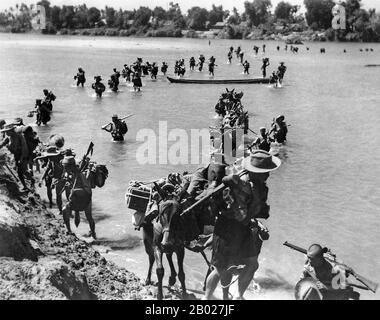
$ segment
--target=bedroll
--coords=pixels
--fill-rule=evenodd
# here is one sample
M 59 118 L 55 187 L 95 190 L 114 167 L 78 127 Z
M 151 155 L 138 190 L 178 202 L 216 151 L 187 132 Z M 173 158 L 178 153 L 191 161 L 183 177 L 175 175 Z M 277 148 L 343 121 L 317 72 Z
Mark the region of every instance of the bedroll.
M 108 178 L 108 170 L 106 166 L 104 165 L 98 165 L 94 163 L 91 163 L 88 169 L 86 174 L 86 178 L 90 185 L 93 190 L 97 187 L 102 188 L 105 184 L 106 179 Z

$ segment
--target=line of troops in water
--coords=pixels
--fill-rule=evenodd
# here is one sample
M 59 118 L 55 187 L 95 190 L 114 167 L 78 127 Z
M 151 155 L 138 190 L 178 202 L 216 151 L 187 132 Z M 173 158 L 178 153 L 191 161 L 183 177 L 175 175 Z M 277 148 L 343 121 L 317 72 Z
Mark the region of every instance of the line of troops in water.
M 295 41 L 295 42 L 293 46 L 292 44 L 286 44 L 284 48 L 285 51 L 288 51 L 288 49 L 293 53 L 295 54 L 299 52 L 299 47 L 294 45 L 298 45 L 303 45 L 302 41 Z M 360 53 L 361 52 L 374 52 L 374 48 L 359 48 Z M 261 48 L 255 45 L 256 46 L 253 46 L 253 51 L 254 51 L 256 56 L 257 56 L 260 49 Z M 242 62 L 242 57 L 239 56 L 239 52 L 241 55 L 241 50 L 240 45 L 235 52 L 236 52 L 238 56 L 236 57 L 240 58 Z M 319 50 L 321 54 L 325 54 L 326 52 L 326 48 L 320 48 Z M 266 50 L 266 46 L 264 43 L 262 46 L 262 53 L 265 54 Z M 277 51 L 281 51 L 281 48 L 278 44 L 276 47 Z M 310 51 L 310 47 L 306 46 L 306 51 Z M 347 53 L 347 49 L 343 49 L 343 53 Z M 228 57 L 230 60 L 230 54 L 229 52 Z M 231 53 L 231 57 L 232 59 L 232 55 Z
M 150 74 L 151 79 L 155 79 L 156 81 L 159 69 L 156 63 L 143 62 L 142 58 L 138 58 L 133 64 L 129 66 L 126 64 L 121 72 L 114 68 L 113 73 L 108 81 L 108 85 L 113 92 L 117 92 L 120 82 L 121 75 L 127 82 L 132 82 L 133 84 L 134 91 L 140 91 L 142 86 L 141 76 L 146 76 Z M 286 71 L 286 67 L 282 61 L 277 71 L 273 71 L 270 83 L 279 83 L 281 84 Z M 94 78 L 95 82 L 90 86 L 95 90 L 96 95 L 100 98 L 106 90 L 106 86 L 102 82 L 101 76 L 95 76 Z M 193 56 L 189 61 L 189 67 L 193 72 L 197 66 L 198 67 L 198 71 L 203 72 L 203 66 L 206 60 L 205 56 L 201 54 L 198 59 L 198 64 Z M 184 59 L 175 60 L 174 74 L 180 77 L 184 76 L 186 72 L 185 61 Z M 240 58 L 244 74 L 249 74 L 250 63 L 247 60 L 243 61 L 244 52 L 238 47 L 235 54 Z M 77 86 L 81 86 L 83 87 L 86 81 L 85 72 L 82 68 L 78 68 L 78 73 L 74 77 L 77 82 Z M 263 79 L 267 77 L 267 67 L 270 65 L 269 58 L 263 58 L 261 67 Z M 214 56 L 210 56 L 208 66 L 209 75 L 214 77 L 215 62 L 216 60 Z M 168 65 L 166 62 L 162 62 L 161 71 L 163 75 L 166 75 L 168 69 Z M 233 48 L 232 46 L 228 54 L 228 61 L 231 63 Z
M 268 152 L 270 151 L 272 142 L 279 144 L 285 144 L 288 131 L 288 125 L 286 124 L 284 115 L 280 115 L 273 119 L 273 121 L 269 133 L 265 127 L 260 127 L 259 135 L 249 128 L 249 117 L 248 112 L 244 110 L 241 100 L 244 92 L 236 93 L 234 89 L 230 91 L 227 88 L 225 93 L 222 93 L 214 109 L 218 120 L 219 124 L 216 128 L 212 127 L 211 129 L 216 129 L 216 133 L 221 133 L 223 138 L 228 130 L 232 131 L 232 145 L 235 149 L 236 137 L 236 128 L 241 128 L 244 134 L 247 135 L 249 131 L 256 135 L 257 137 L 251 141 L 245 140 L 249 149 L 259 149 Z M 210 136 L 213 143 L 212 146 L 216 148 L 215 139 L 213 135 Z M 219 148 L 223 147 L 223 145 L 219 144 Z
M 158 67 L 155 62 L 151 64 L 148 61 L 144 63 L 142 58 L 138 58 L 133 64 L 129 66 L 125 63 L 124 68 L 121 73 L 115 68 L 113 69 L 113 73 L 110 77 L 108 84 L 112 91 L 117 92 L 120 82 L 120 75 L 128 82 L 132 82 L 135 91 L 139 91 L 142 85 L 141 78 L 143 76 L 147 76 L 150 72 L 151 79 L 157 79 Z M 125 118 L 119 119 L 116 114 L 112 116 L 112 122 L 108 125 L 102 127 L 103 130 L 110 132 L 114 141 L 124 141 L 124 135 L 128 132 L 128 128 L 124 120 Z M 277 71 L 278 72 L 273 71 L 270 82 L 275 84 L 276 86 L 282 83 L 287 68 L 282 61 Z M 94 76 L 95 82 L 91 86 L 95 90 L 97 97 L 101 97 L 106 88 L 102 81 L 101 76 Z M 175 62 L 174 73 L 179 76 L 183 76 L 186 71 L 184 59 L 180 59 Z M 199 71 L 203 71 L 203 65 L 206 59 L 203 54 L 201 54 L 197 65 L 193 56 L 189 60 L 190 70 L 195 70 L 195 66 L 199 66 Z M 81 86 L 83 87 L 86 81 L 85 72 L 80 66 L 77 74 L 73 77 L 77 82 L 77 86 Z M 209 60 L 209 74 L 213 76 L 216 58 L 212 55 Z M 264 79 L 266 76 L 266 68 L 270 65 L 269 58 L 264 58 L 262 67 L 261 68 Z M 161 71 L 165 76 L 169 65 L 164 61 L 161 67 Z M 245 74 L 249 74 L 249 64 L 246 60 L 243 64 Z M 237 57 L 241 57 L 241 49 L 239 46 L 236 51 Z M 233 52 L 233 47 L 230 47 L 229 54 Z
M 270 77 L 270 83 L 274 83 L 277 85 L 282 83 L 287 68 L 282 61 L 279 66 L 277 71 L 273 71 Z M 197 66 L 199 72 L 203 72 L 203 66 L 206 60 L 205 55 L 201 54 L 198 59 L 198 64 L 193 56 L 189 61 L 189 67 L 191 71 L 194 71 Z M 175 62 L 175 67 L 174 74 L 180 77 L 184 77 L 186 70 L 185 63 L 185 59 L 180 59 Z M 240 59 L 240 63 L 243 67 L 243 74 L 249 74 L 250 64 L 247 60 L 243 61 L 244 52 L 240 50 L 240 46 L 239 48 L 235 51 L 238 59 Z M 216 59 L 214 56 L 210 56 L 208 64 L 208 68 L 209 76 L 213 77 L 215 75 Z M 269 58 L 262 58 L 262 64 L 261 69 L 263 78 L 267 78 L 267 68 L 270 64 L 269 62 Z M 230 47 L 230 51 L 228 53 L 228 63 L 231 64 L 232 57 L 233 47 Z
M 169 286 L 174 285 L 177 274 L 171 257 L 176 252 L 178 264 L 178 278 L 181 284 L 183 297 L 188 297 L 183 266 L 184 248 L 201 253 L 208 266 L 204 284 L 205 300 L 213 299 L 219 281 L 223 291 L 223 299 L 230 299 L 229 287 L 237 281 L 237 294 L 233 299 L 242 299 L 259 266 L 258 259 L 264 241 L 269 240 L 269 231 L 259 219 L 269 219 L 270 207 L 267 203 L 268 189 L 266 182 L 270 174 L 280 167 L 282 160 L 268 152 L 267 136 L 263 134 L 251 144 L 244 140 L 244 156 L 231 163 L 227 161 L 225 151 L 221 147 L 222 157 L 213 156 L 208 166 L 198 168 L 194 173 L 170 173 L 167 177 L 148 182 L 131 181 L 126 196 L 128 208 L 134 210 L 133 223 L 137 230 L 142 229 L 145 249 L 149 257 L 149 265 L 146 284 L 150 284 L 152 270 L 155 260 L 158 283 L 158 300 L 163 298 L 162 286 L 164 273 L 163 262 L 163 254 L 167 257 L 170 269 Z M 377 284 L 359 275 L 351 268 L 338 261 L 332 253 L 318 244 L 313 244 L 306 250 L 286 242 L 285 245 L 306 255 L 307 259 L 300 279 L 295 288 L 296 299 L 359 299 L 359 293 L 354 291 L 354 287 L 375 292 L 377 288 Z M 215 112 L 223 118 L 221 134 L 218 138 L 222 140 L 226 129 L 233 136 L 234 129 L 242 128 L 246 134 L 248 129 L 247 115 L 241 104 L 242 93 L 228 90 L 220 96 Z M 274 137 L 285 142 L 287 130 L 284 117 L 280 116 L 276 120 Z M 209 262 L 204 251 L 208 247 L 212 247 L 212 256 Z M 350 274 L 362 284 L 362 286 L 348 281 Z

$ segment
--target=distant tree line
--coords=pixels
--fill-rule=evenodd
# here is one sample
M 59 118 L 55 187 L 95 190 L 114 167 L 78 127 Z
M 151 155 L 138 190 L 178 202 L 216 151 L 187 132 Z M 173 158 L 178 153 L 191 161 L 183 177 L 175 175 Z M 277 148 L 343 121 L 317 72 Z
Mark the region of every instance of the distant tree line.
M 44 33 L 68 32 L 72 30 L 97 30 L 94 34 L 119 35 L 182 36 L 182 30 L 204 31 L 214 27 L 219 22 L 226 31 L 227 36 L 234 38 L 239 38 L 257 29 L 273 31 L 274 27 L 291 25 L 294 31 L 302 31 L 306 29 L 328 31 L 331 39 L 346 40 L 351 40 L 380 41 L 380 16 L 372 9 L 368 11 L 362 8 L 361 0 L 346 0 L 345 4 L 347 16 L 347 30 L 336 32 L 331 29 L 333 0 L 304 0 L 306 11 L 305 15 L 299 13 L 300 7 L 283 0 L 272 10 L 271 0 L 261 0 L 245 1 L 244 6 L 244 12 L 240 13 L 235 7 L 230 11 L 225 9 L 221 6 L 212 5 L 210 10 L 196 6 L 183 13 L 177 3 L 170 2 L 167 10 L 161 7 L 150 8 L 142 7 L 132 10 L 118 10 L 107 6 L 103 9 L 92 7 L 88 8 L 85 4 L 74 6 L 70 5 L 52 6 L 49 1 L 43 0 L 36 3 L 45 7 L 47 23 Z M 3 31 L 18 32 L 26 32 L 32 29 L 30 11 L 34 5 L 19 4 L 0 13 L 0 27 Z

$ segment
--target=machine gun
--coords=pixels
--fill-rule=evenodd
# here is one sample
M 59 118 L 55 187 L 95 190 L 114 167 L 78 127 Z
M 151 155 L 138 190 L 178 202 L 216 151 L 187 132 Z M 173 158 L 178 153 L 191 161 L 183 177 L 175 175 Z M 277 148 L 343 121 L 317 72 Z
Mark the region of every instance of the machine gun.
M 352 268 L 348 266 L 343 263 L 336 260 L 336 255 L 333 254 L 330 249 L 324 248 L 323 250 L 325 259 L 341 267 L 346 270 L 347 273 L 351 275 L 358 281 L 363 284 L 366 288 L 374 293 L 376 293 L 377 287 L 378 287 L 378 283 L 376 283 L 362 276 L 355 272 Z M 286 241 L 283 245 L 306 255 L 307 254 L 307 250 L 305 249 L 292 244 Z

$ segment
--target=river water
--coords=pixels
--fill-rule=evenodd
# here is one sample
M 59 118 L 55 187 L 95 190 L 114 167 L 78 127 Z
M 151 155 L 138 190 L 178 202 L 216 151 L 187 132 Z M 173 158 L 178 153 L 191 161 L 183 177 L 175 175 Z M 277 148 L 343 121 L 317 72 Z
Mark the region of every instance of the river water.
M 108 165 L 110 175 L 104 188 L 94 190 L 93 197 L 94 214 L 97 223 L 98 245 L 110 259 L 144 278 L 147 268 L 147 259 L 141 241 L 141 234 L 132 227 L 130 211 L 125 206 L 124 196 L 129 180 L 149 181 L 166 175 L 170 172 L 192 171 L 197 165 L 178 165 L 162 164 L 141 166 L 136 159 L 136 151 L 142 143 L 135 140 L 138 131 L 147 127 L 158 133 L 158 121 L 167 121 L 168 129 L 181 128 L 186 130 L 208 128 L 213 118 L 213 108 L 220 94 L 226 87 L 244 91 L 243 104 L 251 115 L 251 128 L 256 130 L 262 125 L 269 127 L 273 117 L 283 113 L 290 125 L 287 144 L 281 153 L 283 164 L 268 180 L 271 217 L 266 223 L 271 232 L 270 240 L 264 243 L 256 279 L 260 287 L 250 288 L 249 297 L 253 299 L 293 299 L 292 288 L 298 279 L 304 262 L 302 255 L 283 246 L 284 240 L 306 247 L 315 241 L 328 246 L 345 262 L 370 279 L 380 281 L 380 219 L 378 215 L 380 206 L 380 138 L 380 68 L 364 68 L 366 64 L 380 64 L 380 44 L 311 43 L 300 47 L 300 54 L 285 52 L 282 43 L 267 42 L 267 55 L 271 62 L 270 71 L 283 60 L 288 67 L 283 88 L 277 90 L 264 85 L 188 85 L 170 84 L 161 75 L 155 83 L 145 78 L 142 92 L 137 94 L 124 84 L 120 86 L 121 93 L 115 94 L 108 92 L 101 101 L 96 99 L 90 87 L 94 75 L 102 75 L 105 84 L 114 67 L 121 69 L 124 63 L 132 63 L 138 57 L 159 63 L 167 61 L 172 75 L 174 60 L 184 57 L 187 63 L 190 56 L 198 57 L 201 52 L 207 57 L 216 56 L 216 78 L 240 78 L 242 70 L 235 58 L 230 66 L 225 63 L 228 47 L 241 45 L 249 62 L 253 76 L 260 76 L 261 54 L 255 58 L 252 48 L 254 44 L 261 46 L 261 41 L 225 40 L 211 40 L 181 39 L 106 38 L 0 34 L 0 118 L 11 119 L 17 116 L 26 117 L 27 112 L 33 109 L 35 99 L 42 97 L 42 88 L 52 89 L 57 97 L 54 106 L 54 114 L 48 126 L 37 128 L 40 137 L 45 140 L 50 134 L 57 133 L 64 135 L 67 147 L 72 147 L 80 157 L 85 152 L 90 141 L 95 143 L 94 161 Z M 100 129 L 114 113 L 121 115 L 136 114 L 128 122 L 129 130 L 124 144 L 112 143 L 108 134 Z M 206 266 L 200 255 L 187 251 L 185 261 L 188 288 L 197 290 L 201 289 Z M 86 71 L 87 83 L 84 89 L 75 87 L 73 77 L 79 65 Z M 186 72 L 190 78 L 207 77 L 206 73 Z M 380 295 L 363 292 L 362 297 L 366 299 L 378 299 Z M 82 223 L 77 234 L 87 233 L 87 223 Z M 325 56 L 318 53 L 321 47 L 327 48 Z M 360 48 L 371 48 L 373 52 L 359 52 Z M 279 43 L 281 51 L 275 49 Z

